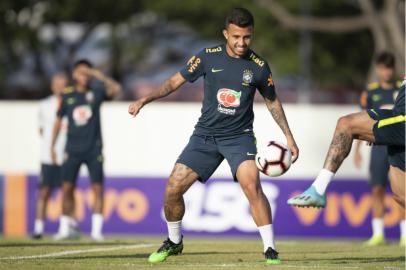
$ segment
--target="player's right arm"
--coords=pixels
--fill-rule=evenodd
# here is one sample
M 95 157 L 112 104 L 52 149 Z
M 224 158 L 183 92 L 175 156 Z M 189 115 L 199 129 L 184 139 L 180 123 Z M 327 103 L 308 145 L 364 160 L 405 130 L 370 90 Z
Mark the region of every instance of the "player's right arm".
M 135 117 L 139 112 L 143 106 L 153 101 L 167 96 L 178 89 L 182 85 L 187 81 L 192 82 L 196 80 L 201 76 L 205 74 L 203 59 L 204 59 L 204 49 L 196 55 L 190 58 L 184 67 L 178 72 L 168 79 L 159 87 L 157 91 L 148 96 L 141 98 L 133 103 L 129 107 L 128 112 Z
M 153 101 L 167 96 L 178 89 L 178 88 L 186 82 L 185 78 L 178 72 L 163 82 L 158 89 L 158 90 L 147 96 L 139 99 L 130 105 L 128 110 L 129 114 L 133 115 L 134 117 L 138 114 L 142 107 L 149 103 Z

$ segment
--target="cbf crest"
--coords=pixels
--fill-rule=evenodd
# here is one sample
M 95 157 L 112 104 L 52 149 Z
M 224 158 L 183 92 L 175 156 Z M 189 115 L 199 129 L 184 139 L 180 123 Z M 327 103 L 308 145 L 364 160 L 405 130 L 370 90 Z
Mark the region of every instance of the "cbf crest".
M 242 80 L 243 78 L 243 83 L 241 83 L 245 86 L 249 86 L 252 83 L 253 79 L 253 72 L 249 69 L 247 69 L 243 71 L 243 75 Z

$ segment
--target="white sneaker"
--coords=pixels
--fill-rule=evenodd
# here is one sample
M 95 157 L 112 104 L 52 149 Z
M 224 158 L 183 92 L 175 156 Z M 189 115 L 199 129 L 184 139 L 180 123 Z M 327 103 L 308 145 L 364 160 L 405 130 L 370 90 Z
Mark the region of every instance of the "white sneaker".
M 101 242 L 105 240 L 104 236 L 101 234 L 92 234 L 91 236 L 92 240 L 99 242 Z
M 66 240 L 72 240 L 80 238 L 80 232 L 78 228 L 76 227 L 70 227 L 69 230 L 70 231 L 66 234 L 61 233 L 59 232 L 53 236 L 53 240 L 57 241 Z

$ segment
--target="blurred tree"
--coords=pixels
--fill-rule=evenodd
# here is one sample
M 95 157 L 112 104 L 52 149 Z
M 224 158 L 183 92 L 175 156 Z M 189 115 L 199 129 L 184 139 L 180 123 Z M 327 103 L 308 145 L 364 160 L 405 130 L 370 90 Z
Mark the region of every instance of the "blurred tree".
M 164 21 L 179 22 L 192 28 L 205 39 L 217 40 L 223 43 L 222 32 L 225 16 L 232 7 L 241 6 L 250 9 L 255 17 L 255 35 L 253 48 L 271 63 L 275 75 L 280 79 L 279 84 L 300 86 L 303 82 L 299 74 L 312 78 L 311 88 L 329 89 L 346 88 L 359 89 L 363 87 L 374 51 L 386 49 L 396 52 L 399 67 L 404 65 L 404 26 L 400 22 L 404 17 L 404 1 L 396 0 L 298 0 L 238 0 L 214 1 L 190 0 L 186 1 L 166 0 L 115 0 L 89 0 L 85 1 L 75 0 L 1 0 L 0 5 L 0 97 L 4 95 L 5 83 L 10 76 L 28 67 L 40 84 L 36 89 L 45 89 L 47 76 L 45 68 L 51 59 L 56 62 L 54 66 L 67 68 L 77 52 L 83 47 L 100 24 L 107 23 L 111 35 L 108 44 L 104 44 L 109 51 L 110 58 L 107 67 L 117 79 L 134 69 L 134 62 L 149 45 L 152 35 L 160 32 L 147 27 L 137 36 L 127 29 L 134 29 L 134 24 L 143 24 L 144 18 L 135 19 L 142 13 L 158 14 Z M 81 31 L 69 42 L 62 41 L 63 27 L 67 22 L 79 23 Z M 42 37 L 48 25 L 54 30 L 55 35 L 45 41 Z M 303 9 L 303 1 L 306 1 L 307 8 Z M 152 27 L 163 27 L 155 23 Z M 286 31 L 286 29 L 299 30 L 301 31 Z M 304 12 L 312 16 L 303 16 Z
M 115 26 L 119 23 L 127 20 L 135 13 L 142 9 L 142 1 L 122 0 L 118 1 L 102 0 L 95 1 L 65 0 L 54 1 L 50 0 L 34 1 L 30 0 L 1 0 L 0 5 L 0 98 L 4 93 L 6 76 L 21 70 L 27 59 L 33 59 L 32 68 L 35 78 L 39 78 L 39 83 L 43 90 L 47 84 L 44 69 L 44 53 L 52 55 L 52 59 L 57 62 L 56 66 L 68 70 L 74 55 L 86 42 L 96 26 L 102 23 L 110 23 L 113 28 L 111 36 L 112 57 L 113 67 L 118 69 L 121 56 L 121 48 L 116 41 Z M 67 22 L 76 22 L 81 24 L 80 36 L 72 42 L 61 42 L 61 25 Z M 53 26 L 57 35 L 51 39 L 49 43 L 44 44 L 40 39 L 39 31 L 44 25 Z M 121 73 L 117 70 L 112 70 L 116 77 Z M 68 52 L 61 54 L 61 49 Z
M 375 54 L 384 51 L 389 51 L 395 54 L 397 61 L 397 71 L 404 74 L 405 62 L 405 27 L 404 23 L 405 15 L 405 2 L 398 0 L 384 0 L 380 1 L 368 0 L 359 0 L 350 2 L 360 11 L 356 14 L 348 16 L 348 14 L 344 13 L 340 15 L 326 16 L 327 14 L 323 12 L 323 17 L 313 16 L 305 16 L 295 15 L 279 2 L 274 0 L 255 0 L 259 5 L 269 11 L 279 22 L 284 27 L 289 29 L 300 30 L 304 29 L 316 32 L 333 34 L 352 33 L 357 34 L 367 29 L 372 34 L 374 46 L 373 47 Z M 371 62 L 368 79 L 372 79 L 373 71 L 371 58 L 365 58 Z M 354 46 L 354 40 L 349 38 L 348 43 Z M 341 50 L 347 53 L 351 54 L 351 50 Z M 363 48 L 363 46 L 358 47 Z
M 360 7 L 355 0 L 332 0 L 328 1 L 320 0 L 307 0 L 310 17 L 301 16 L 303 1 L 291 0 L 286 0 L 278 2 L 270 0 L 254 0 L 204 1 L 196 0 L 182 1 L 182 4 L 174 5 L 172 1 L 160 0 L 146 2 L 145 7 L 157 12 L 169 20 L 177 20 L 188 24 L 204 36 L 222 40 L 221 30 L 224 24 L 224 17 L 231 8 L 238 6 L 246 7 L 254 14 L 256 22 L 253 48 L 271 62 L 274 71 L 278 77 L 284 77 L 300 86 L 303 78 L 296 78 L 307 65 L 301 63 L 300 37 L 301 33 L 297 31 L 286 31 L 286 29 L 311 31 L 311 61 L 308 67 L 311 72 L 304 73 L 312 78 L 312 88 L 321 89 L 360 89 L 364 87 L 374 50 L 382 50 L 383 46 L 373 46 L 375 37 L 367 26 L 372 22 L 366 19 L 366 15 L 359 15 Z M 377 0 L 374 6 L 381 7 L 384 2 Z M 384 6 L 393 12 L 393 4 Z M 399 19 L 402 12 L 398 13 L 393 17 Z M 402 1 L 386 0 L 398 3 L 402 6 Z M 402 66 L 402 57 L 399 57 L 399 66 Z M 364 2 L 371 0 L 358 0 Z M 389 29 L 385 33 L 389 33 Z

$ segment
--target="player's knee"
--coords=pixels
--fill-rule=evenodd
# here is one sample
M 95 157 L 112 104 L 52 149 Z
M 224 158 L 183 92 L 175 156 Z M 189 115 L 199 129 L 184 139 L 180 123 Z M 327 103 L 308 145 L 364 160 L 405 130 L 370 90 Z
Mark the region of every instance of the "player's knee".
M 247 195 L 248 199 L 253 199 L 258 198 L 261 196 L 262 192 L 261 186 L 257 184 L 256 181 L 250 181 L 247 183 L 245 183 L 241 185 L 242 188 L 245 194 Z
M 185 188 L 179 183 L 171 181 L 169 181 L 166 188 L 165 193 L 165 200 L 169 201 L 171 200 L 175 200 L 182 196 L 183 195 L 183 191 Z
M 50 194 L 49 189 L 47 188 L 42 188 L 39 192 L 38 196 L 40 200 L 47 200 Z
M 340 117 L 337 122 L 337 129 L 340 130 L 350 130 L 351 128 L 351 116 L 347 115 L 347 116 Z
M 403 208 L 405 208 L 405 198 L 404 194 L 393 193 L 393 197 L 396 202 Z
M 73 196 L 74 189 L 74 185 L 70 183 L 66 182 L 65 181 L 62 187 L 62 190 L 63 194 L 69 195 L 72 194 Z
M 95 196 L 99 196 L 103 195 L 103 187 L 101 185 L 95 184 L 93 186 L 92 184 L 92 189 Z

